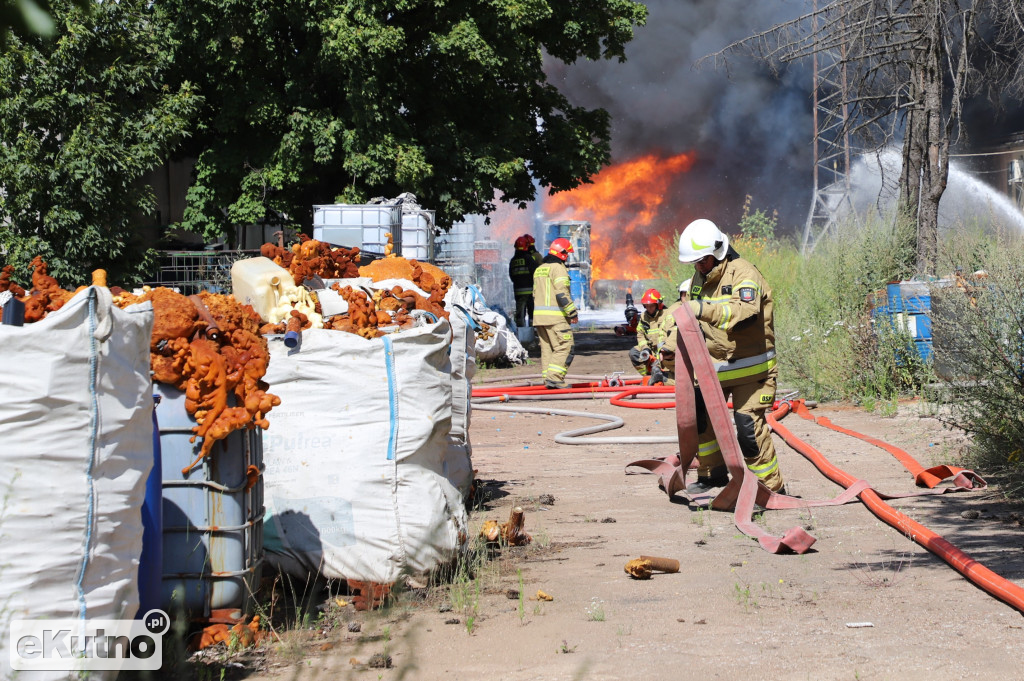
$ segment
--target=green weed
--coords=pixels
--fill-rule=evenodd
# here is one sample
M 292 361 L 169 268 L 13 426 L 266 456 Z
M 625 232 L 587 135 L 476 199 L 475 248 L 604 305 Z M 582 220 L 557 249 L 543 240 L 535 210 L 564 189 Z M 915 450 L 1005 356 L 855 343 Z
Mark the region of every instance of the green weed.
M 591 600 L 585 611 L 587 616 L 587 621 L 594 621 L 603 622 L 606 618 L 604 607 L 604 601 L 595 596 Z

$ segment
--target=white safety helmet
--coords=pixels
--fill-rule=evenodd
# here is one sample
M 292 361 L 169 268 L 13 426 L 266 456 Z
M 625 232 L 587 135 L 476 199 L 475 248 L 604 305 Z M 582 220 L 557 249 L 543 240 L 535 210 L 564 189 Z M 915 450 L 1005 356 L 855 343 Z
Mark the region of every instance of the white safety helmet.
M 714 255 L 716 260 L 724 260 L 729 248 L 729 238 L 709 219 L 697 219 L 689 224 L 682 232 L 679 242 L 679 261 L 685 263 L 696 263 L 707 255 Z
M 680 295 L 687 294 L 689 293 L 690 286 L 692 282 L 692 278 L 686 280 L 679 285 L 678 290 Z

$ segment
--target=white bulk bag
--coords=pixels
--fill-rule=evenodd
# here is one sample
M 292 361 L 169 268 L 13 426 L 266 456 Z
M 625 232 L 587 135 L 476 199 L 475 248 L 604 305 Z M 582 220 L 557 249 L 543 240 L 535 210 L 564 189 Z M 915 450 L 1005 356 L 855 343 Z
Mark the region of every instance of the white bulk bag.
M 448 304 L 448 309 L 452 327 L 452 339 L 450 356 L 451 368 L 451 398 L 452 422 L 448 445 L 448 452 L 444 463 L 445 477 L 457 488 L 464 498 L 469 495 L 473 480 L 472 451 L 469 434 L 471 415 L 471 383 L 476 370 L 475 356 L 476 324 L 469 312 L 459 305 Z
M 369 340 L 350 333 L 318 329 L 304 330 L 299 347 L 289 350 L 279 338 L 269 338 L 271 360 L 265 379 L 282 403 L 269 414 L 270 428 L 263 432 L 267 515 L 263 533 L 268 562 L 288 572 L 393 584 L 403 575 L 425 573 L 455 557 L 466 546 L 467 519 L 459 491 L 443 476 L 451 422 L 451 387 L 449 353 L 452 328 L 445 319 L 435 323 Z
M 21 327 L 0 326 L 0 344 L 4 355 L 0 370 L 3 398 L 0 402 L 0 634 L 0 678 L 11 678 L 8 623 L 24 619 L 134 619 L 139 606 L 138 576 L 143 530 L 141 515 L 147 477 L 153 463 L 153 405 L 149 350 L 153 313 L 149 303 L 120 310 L 113 305 L 107 288 L 89 287 L 41 321 Z M 37 679 L 79 678 L 74 672 L 25 672 L 16 678 Z M 95 672 L 91 678 L 113 678 L 117 672 Z

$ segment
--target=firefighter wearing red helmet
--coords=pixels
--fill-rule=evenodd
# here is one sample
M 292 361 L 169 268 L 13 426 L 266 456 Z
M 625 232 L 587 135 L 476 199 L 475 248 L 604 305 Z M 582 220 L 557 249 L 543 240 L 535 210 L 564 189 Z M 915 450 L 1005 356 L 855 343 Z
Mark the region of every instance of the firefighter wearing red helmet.
M 772 291 L 760 271 L 730 246 L 728 237 L 711 220 L 699 219 L 689 224 L 681 234 L 679 242 L 679 261 L 694 264 L 695 272 L 690 284 L 688 304 L 699 323 L 723 390 L 732 399 L 737 437 L 746 465 L 769 490 L 786 493 L 765 412 L 774 402 L 777 376 Z M 728 474 L 720 448 L 706 413 L 703 400 L 698 391 L 698 479 L 686 489 L 691 493 L 701 493 L 728 483 Z
M 570 279 L 565 262 L 574 248 L 568 239 L 558 238 L 553 240 L 541 264 L 534 272 L 533 286 L 534 308 L 534 322 L 541 348 L 541 365 L 546 387 L 554 389 L 567 387 L 565 377 L 572 362 L 574 345 L 571 325 L 578 323 L 578 313 L 570 293 Z
M 515 252 L 509 263 L 509 276 L 512 282 L 514 297 L 516 305 L 515 322 L 518 327 L 525 327 L 533 321 L 533 273 L 542 261 L 533 245 L 534 241 L 532 236 L 525 234 L 516 239 L 514 243 Z
M 629 352 L 631 362 L 639 374 L 643 376 L 651 375 L 650 384 L 674 385 L 674 353 L 670 357 L 663 352 L 670 337 L 674 339 L 675 333 L 674 319 L 665 306 L 664 299 L 660 292 L 653 287 L 645 291 L 640 301 L 645 310 L 637 325 L 637 344 Z

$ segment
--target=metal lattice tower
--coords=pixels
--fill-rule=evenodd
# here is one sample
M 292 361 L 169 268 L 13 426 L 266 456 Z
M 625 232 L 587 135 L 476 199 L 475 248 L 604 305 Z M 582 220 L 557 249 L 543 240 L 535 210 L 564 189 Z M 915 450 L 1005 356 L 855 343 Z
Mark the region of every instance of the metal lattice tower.
M 849 177 L 851 152 L 847 125 L 849 110 L 846 98 L 847 86 L 845 60 L 845 45 L 837 48 L 812 54 L 814 83 L 813 105 L 814 139 L 813 198 L 802 239 L 801 250 L 805 255 L 811 253 L 819 241 L 831 231 L 837 230 L 840 218 L 844 216 L 854 216 Z M 814 0 L 813 32 L 817 32 L 817 17 L 818 1 Z

